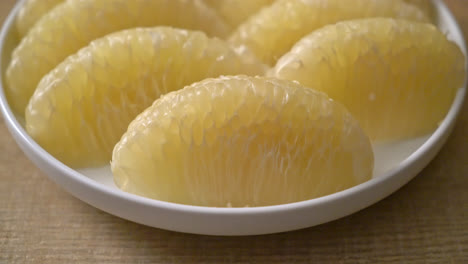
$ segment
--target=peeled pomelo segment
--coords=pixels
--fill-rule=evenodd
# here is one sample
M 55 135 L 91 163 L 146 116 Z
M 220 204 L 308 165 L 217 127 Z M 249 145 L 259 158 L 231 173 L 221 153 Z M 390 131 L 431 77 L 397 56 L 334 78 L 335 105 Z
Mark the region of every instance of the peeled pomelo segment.
M 414 6 L 406 3 L 401 0 L 356 0 L 352 1 L 346 0 L 278 0 L 271 5 L 264 8 L 238 27 L 231 35 L 229 39 L 232 44 L 237 47 L 251 50 L 260 59 L 266 63 L 272 65 L 284 54 L 289 51 L 292 46 L 303 37 L 313 31 L 323 26 L 345 20 L 369 17 L 391 17 L 426 22 L 430 20 L 427 17 L 421 10 Z
M 53 8 L 65 0 L 26 0 L 21 7 L 18 12 L 16 19 L 16 27 L 20 37 L 26 35 L 30 28 L 32 28 L 34 24 L 48 12 Z
M 110 161 L 112 148 L 126 130 L 129 123 L 138 114 L 153 103 L 160 95 L 182 88 L 187 85 L 208 77 L 215 77 L 225 74 L 263 74 L 261 66 L 251 64 L 250 60 L 237 54 L 223 41 L 216 38 L 208 38 L 204 33 L 164 27 L 127 30 L 115 33 L 94 41 L 87 47 L 68 58 L 42 79 L 26 110 L 26 130 L 47 151 L 66 164 L 73 167 L 83 167 L 98 166 Z
M 268 75 L 283 79 L 294 80 L 306 86 L 323 91 L 332 98 L 344 104 L 356 118 L 372 140 L 396 140 L 425 134 L 435 129 L 445 116 L 452 103 L 457 90 L 462 86 L 465 79 L 465 58 L 459 47 L 451 41 L 433 25 L 408 21 L 383 18 L 376 18 L 342 22 L 322 28 L 305 37 L 294 46 L 291 51 L 282 57 Z
M 226 22 L 228 24 L 234 29 L 243 22 L 251 16 L 266 6 L 272 4 L 275 0 L 204 0 L 208 5 L 215 9 Z
M 327 195 L 357 185 L 371 178 L 373 167 L 373 154 L 369 140 L 355 120 L 344 107 L 330 99 L 324 94 L 288 81 L 261 77 L 229 76 L 215 79 L 207 79 L 189 86 L 181 90 L 164 95 L 135 119 L 114 149 L 111 165 L 115 183 L 124 191 L 159 200 L 192 205 L 223 207 L 266 206 L 300 201 Z
M 204 31 L 211 36 L 225 36 L 229 30 L 225 23 L 214 11 L 199 0 L 98 0 L 69 0 L 53 9 L 39 21 L 35 25 L 23 39 L 13 53 L 11 62 L 6 72 L 7 88 L 6 92 L 12 108 L 22 115 L 30 98 L 42 77 L 54 68 L 68 56 L 76 52 L 93 40 L 113 32 L 131 28 L 163 25 Z

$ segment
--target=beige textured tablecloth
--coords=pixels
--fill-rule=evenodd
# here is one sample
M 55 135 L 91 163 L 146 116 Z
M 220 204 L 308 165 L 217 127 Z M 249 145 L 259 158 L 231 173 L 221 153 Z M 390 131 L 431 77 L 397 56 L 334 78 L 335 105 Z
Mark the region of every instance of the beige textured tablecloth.
M 183 234 L 150 228 L 123 220 L 100 211 L 74 198 L 52 182 L 29 161 L 14 142 L 1 120 L 0 129 L 0 263 L 308 263 L 468 263 L 468 107 L 466 103 L 460 118 L 451 137 L 438 156 L 412 181 L 400 190 L 384 200 L 362 211 L 348 217 L 316 227 L 288 233 L 253 237 L 214 237 Z M 468 30 L 468 0 L 445 0 L 456 15 L 466 34 Z M 0 0 L 0 21 L 7 15 L 15 0 Z

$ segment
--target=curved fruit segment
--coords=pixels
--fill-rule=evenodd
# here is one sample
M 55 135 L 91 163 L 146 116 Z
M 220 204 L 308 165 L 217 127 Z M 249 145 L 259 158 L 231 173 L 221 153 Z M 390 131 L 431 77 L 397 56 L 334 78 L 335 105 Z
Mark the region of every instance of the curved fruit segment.
M 437 18 L 437 14 L 432 0 L 403 0 L 406 2 L 414 5 L 418 7 L 434 22 L 436 22 Z
M 63 2 L 65 0 L 26 0 L 20 9 L 16 18 L 16 27 L 20 37 L 23 37 L 36 22 L 44 15 L 57 5 Z
M 273 3 L 275 0 L 204 0 L 207 4 L 214 8 L 229 25 L 233 28 L 235 28 L 251 16 L 257 12 L 262 8 Z
M 259 77 L 232 76 L 205 80 L 164 96 L 159 99 L 133 121 L 119 143 L 115 147 L 111 164 L 115 182 L 122 190 L 155 199 L 184 204 L 221 207 L 266 206 L 301 201 L 330 194 L 353 186 L 370 179 L 373 168 L 373 154 L 369 140 L 346 109 L 323 94 L 289 81 Z
M 7 86 L 7 93 L 10 103 L 15 111 L 23 113 L 30 98 L 41 78 L 66 58 L 88 44 L 95 39 L 119 30 L 137 27 L 165 25 L 191 29 L 197 29 L 205 31 L 210 35 L 217 36 L 224 36 L 228 31 L 222 19 L 211 9 L 202 2 L 195 0 L 98 0 L 71 0 L 63 3 L 52 10 L 36 24 L 13 52 L 12 60 L 6 72 Z
M 332 98 L 344 104 L 359 121 L 361 125 L 371 138 L 377 140 L 385 140 L 405 138 L 427 133 L 436 128 L 439 121 L 444 118 L 452 102 L 458 88 L 462 86 L 465 79 L 465 63 L 464 56 L 457 45 L 451 42 L 433 25 L 393 19 L 377 18 L 343 22 L 322 28 L 304 38 L 294 46 L 291 51 L 283 56 L 269 74 L 279 78 L 298 81 L 304 85 L 323 91 Z
M 73 167 L 96 166 L 110 161 L 112 148 L 125 131 L 131 120 L 162 94 L 179 89 L 191 83 L 210 77 L 214 77 L 224 74 L 262 74 L 261 68 L 257 65 L 249 64 L 245 58 L 241 57 L 231 50 L 226 43 L 216 38 L 211 39 L 201 32 L 181 30 L 163 27 L 151 29 L 134 29 L 115 33 L 94 41 L 87 47 L 72 55 L 42 79 L 26 110 L 26 127 L 29 134 L 45 149 L 64 163 Z
M 346 0 L 279 0 L 267 7 L 266 7 L 252 17 L 234 31 L 229 40 L 237 47 L 250 49 L 260 59 L 268 64 L 273 65 L 279 57 L 290 50 L 293 45 L 304 36 L 317 29 L 325 25 L 355 18 L 374 17 L 388 17 L 403 18 L 411 20 L 424 21 L 429 21 L 423 12 L 414 6 L 407 4 L 400 0 L 383 1 L 381 0 L 356 0 L 352 1 Z

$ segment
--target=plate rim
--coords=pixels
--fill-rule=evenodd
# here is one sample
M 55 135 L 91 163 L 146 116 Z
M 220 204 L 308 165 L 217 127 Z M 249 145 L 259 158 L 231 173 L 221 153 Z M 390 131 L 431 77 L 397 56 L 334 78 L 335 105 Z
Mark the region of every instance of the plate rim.
M 394 177 L 410 169 L 418 170 L 396 188 L 379 199 L 372 201 L 362 208 L 352 212 L 356 212 L 376 202 L 394 192 L 404 185 L 432 160 L 450 134 L 461 112 L 467 91 L 467 77 L 463 87 L 459 88 L 449 111 L 440 125 L 423 144 L 399 165 L 386 172 L 379 177 L 342 191 L 314 199 L 285 204 L 255 207 L 233 208 L 197 206 L 180 204 L 152 199 L 113 189 L 85 176 L 77 171 L 63 164 L 38 145 L 27 133 L 16 118 L 9 106 L 3 85 L 4 81 L 4 70 L 0 63 L 0 110 L 10 133 L 26 155 L 51 179 L 77 198 L 84 201 L 48 173 L 39 163 L 45 163 L 59 173 L 68 177 L 75 183 L 96 192 L 101 192 L 111 198 L 119 200 L 123 199 L 134 204 L 139 204 L 151 208 L 158 208 L 176 212 L 181 212 L 197 214 L 235 216 L 248 216 L 260 214 L 285 213 L 321 206 L 341 200 L 351 198 L 368 189 L 372 189 L 389 181 Z M 434 1 L 437 11 L 450 16 L 449 22 L 459 45 L 466 57 L 466 44 L 463 33 L 455 17 L 443 1 Z M 15 17 L 23 1 L 18 1 L 4 22 L 0 34 L 0 62 L 2 58 L 5 40 L 14 24 Z M 426 155 L 432 156 L 424 161 L 421 168 L 414 169 L 415 164 Z M 107 210 L 97 207 L 106 212 Z

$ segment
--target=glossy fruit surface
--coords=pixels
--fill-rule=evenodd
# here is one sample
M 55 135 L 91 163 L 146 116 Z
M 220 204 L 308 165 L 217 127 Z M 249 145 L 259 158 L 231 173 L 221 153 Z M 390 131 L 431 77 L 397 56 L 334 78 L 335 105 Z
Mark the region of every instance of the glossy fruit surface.
M 204 31 L 211 36 L 226 36 L 228 28 L 223 21 L 212 9 L 207 7 L 203 2 L 195 0 L 95 0 L 69 0 L 53 9 L 35 25 L 23 39 L 12 55 L 12 59 L 6 73 L 7 88 L 6 92 L 12 107 L 16 112 L 23 114 L 30 98 L 42 77 L 54 68 L 68 56 L 73 54 L 93 40 L 116 31 L 137 27 L 146 27 L 163 25 Z
M 243 22 L 262 8 L 273 3 L 275 0 L 203 0 L 208 4 L 215 9 L 226 22 L 234 29 Z
M 346 109 L 323 94 L 293 82 L 262 77 L 229 76 L 215 79 L 208 79 L 191 85 L 181 90 L 163 96 L 136 118 L 115 148 L 111 165 L 115 182 L 122 190 L 155 199 L 185 204 L 222 207 L 236 207 L 274 205 L 305 200 L 333 193 L 353 186 L 372 178 L 373 154 L 369 140 Z
M 225 74 L 262 74 L 262 68 L 252 64 L 249 60 L 234 53 L 225 42 L 216 38 L 208 38 L 204 33 L 163 27 L 135 29 L 118 32 L 94 41 L 87 47 L 67 59 L 42 79 L 27 108 L 26 115 L 26 127 L 28 132 L 40 145 L 57 158 L 72 167 L 100 166 L 110 161 L 112 148 L 125 131 L 131 120 L 161 95 L 181 88 L 196 81 Z
M 406 2 L 414 5 L 418 7 L 424 12 L 425 12 L 428 17 L 434 22 L 438 21 L 437 20 L 437 13 L 434 5 L 432 0 L 403 0 Z
M 380 0 L 278 0 L 271 5 L 263 9 L 258 13 L 253 16 L 232 33 L 229 40 L 237 47 L 251 50 L 260 59 L 266 63 L 272 65 L 298 41 L 307 34 L 328 24 L 332 24 L 340 21 L 358 18 L 373 17 L 388 17 L 401 18 L 419 21 L 429 21 L 425 14 L 415 6 L 407 4 L 401 0 L 384 1 Z
M 26 0 L 20 9 L 16 18 L 16 25 L 18 33 L 21 37 L 25 36 L 31 27 L 43 16 L 53 8 L 57 5 L 63 2 L 65 0 Z
M 306 86 L 323 91 L 332 98 L 344 104 L 357 119 L 370 137 L 375 140 L 393 140 L 422 135 L 435 129 L 445 116 L 453 101 L 456 91 L 462 86 L 465 79 L 465 59 L 459 47 L 451 41 L 433 25 L 402 20 L 376 18 L 342 22 L 322 28 L 305 37 L 293 47 L 291 51 L 283 56 L 269 75 L 284 79 L 295 80 Z

